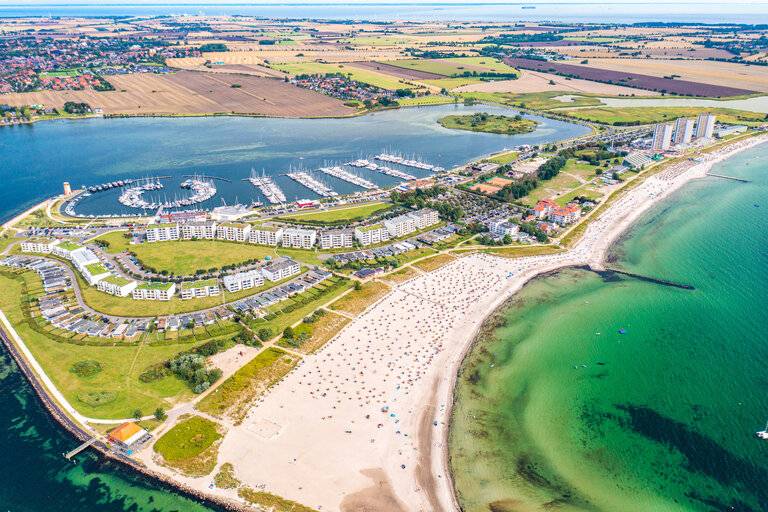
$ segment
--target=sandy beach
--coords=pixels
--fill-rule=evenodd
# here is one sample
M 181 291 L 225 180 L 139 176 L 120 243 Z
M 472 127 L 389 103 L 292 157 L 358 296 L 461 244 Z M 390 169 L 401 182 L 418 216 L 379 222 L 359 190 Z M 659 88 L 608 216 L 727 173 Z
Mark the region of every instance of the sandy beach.
M 464 256 L 437 270 L 403 282 L 354 320 L 318 353 L 305 357 L 301 364 L 253 405 L 242 425 L 230 425 L 219 449 L 218 464 L 233 463 L 236 477 L 250 487 L 271 492 L 321 511 L 458 511 L 448 466 L 446 443 L 455 380 L 460 365 L 487 316 L 535 276 L 567 266 L 584 265 L 600 268 L 610 245 L 647 209 L 692 179 L 704 177 L 713 165 L 744 149 L 768 141 L 765 135 L 741 141 L 715 153 L 703 154 L 700 160 L 680 163 L 650 177 L 616 201 L 595 220 L 571 250 L 557 254 L 509 259 L 480 253 Z M 236 498 L 234 492 L 209 487 L 213 476 L 195 479 L 174 477 L 207 494 Z M 167 474 L 169 469 L 152 467 Z

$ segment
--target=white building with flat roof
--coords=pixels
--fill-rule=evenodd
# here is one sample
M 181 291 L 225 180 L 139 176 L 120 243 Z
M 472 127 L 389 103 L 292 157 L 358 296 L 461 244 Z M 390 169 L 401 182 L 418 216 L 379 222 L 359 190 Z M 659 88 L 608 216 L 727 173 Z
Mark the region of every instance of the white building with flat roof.
M 429 208 L 425 208 L 406 214 L 413 218 L 415 223 L 416 229 L 423 229 L 435 224 L 439 223 L 439 215 L 437 211 L 433 209 Z
M 414 218 L 408 214 L 404 214 L 384 221 L 384 225 L 387 229 L 391 237 L 396 238 L 408 235 L 416 230 L 416 222 Z
M 691 141 L 693 136 L 695 123 L 692 119 L 684 118 L 678 118 L 675 123 L 673 138 L 674 144 L 678 145 L 681 144 L 689 144 Z
M 284 228 L 282 236 L 282 245 L 286 247 L 307 249 L 311 249 L 315 245 L 317 237 L 317 233 L 315 230 L 296 228 Z
M 264 277 L 269 280 L 275 282 L 299 273 L 300 271 L 300 265 L 295 261 L 289 258 L 281 258 L 271 262 L 265 266 L 262 270 Z
M 714 132 L 716 117 L 715 115 L 708 113 L 703 113 L 698 115 L 696 123 L 695 134 L 695 139 L 708 138 L 714 138 Z
M 381 223 L 372 225 L 356 227 L 354 232 L 355 236 L 362 246 L 366 246 L 379 243 L 384 242 L 390 239 L 390 231 Z
M 224 276 L 222 280 L 226 290 L 231 293 L 264 285 L 264 276 L 260 270 L 252 270 L 250 271 L 237 273 L 232 275 Z
M 655 126 L 652 144 L 652 149 L 658 151 L 665 151 L 670 149 L 671 145 L 673 129 L 673 125 L 669 123 L 660 123 Z
M 86 281 L 92 286 L 111 275 L 110 271 L 99 261 L 97 261 L 78 267 Z
M 30 238 L 32 239 L 25 240 L 21 242 L 21 248 L 22 252 L 33 252 L 37 253 L 50 254 L 55 246 L 57 245 L 60 241 L 46 238 Z
M 328 230 L 321 230 L 319 238 L 319 244 L 321 249 L 342 248 L 350 248 L 353 246 L 354 236 L 353 230 L 349 229 L 330 229 Z
M 515 238 L 519 235 L 519 227 L 517 224 L 504 220 L 499 220 L 488 223 L 489 230 L 492 235 L 503 238 L 503 237 L 508 236 Z
M 195 298 L 200 298 L 212 296 L 217 296 L 221 293 L 217 279 L 212 278 L 210 279 L 188 282 L 182 282 L 180 288 L 180 293 L 181 299 L 185 300 Z
M 70 240 L 63 240 L 51 247 L 51 251 L 54 255 L 68 259 L 71 259 L 71 255 L 75 252 L 86 248 L 81 245 Z
M 165 223 L 161 224 L 151 224 L 146 227 L 146 237 L 148 242 L 157 242 L 179 240 L 180 238 L 180 231 L 178 223 Z
M 248 242 L 254 244 L 270 246 L 277 246 L 282 241 L 283 229 L 260 225 L 259 226 L 253 225 L 250 230 Z
M 148 300 L 169 301 L 174 295 L 176 291 L 176 283 L 149 282 L 145 282 L 138 285 L 132 292 L 133 299 L 140 300 Z
M 214 239 L 216 235 L 216 229 L 217 223 L 213 221 L 209 222 L 205 221 L 195 221 L 191 222 L 185 222 L 180 225 L 180 231 L 181 239 L 185 240 L 202 239 Z
M 251 225 L 244 223 L 225 222 L 218 225 L 216 229 L 216 238 L 222 240 L 241 242 L 248 242 L 251 229 Z
M 99 281 L 97 285 L 97 289 L 106 293 L 120 297 L 126 297 L 132 293 L 132 291 L 139 285 L 136 281 L 113 275 L 111 275 Z

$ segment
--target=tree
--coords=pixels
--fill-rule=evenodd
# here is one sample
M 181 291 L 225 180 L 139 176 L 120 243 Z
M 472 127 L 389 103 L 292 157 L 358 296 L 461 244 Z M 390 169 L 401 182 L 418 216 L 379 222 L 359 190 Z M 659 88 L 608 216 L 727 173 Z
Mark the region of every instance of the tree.
M 283 335 L 285 338 L 290 340 L 294 338 L 295 334 L 293 328 L 289 326 L 288 328 L 287 326 L 283 332 Z
M 160 407 L 159 407 L 155 410 L 154 415 L 155 419 L 159 421 L 164 421 L 167 417 L 167 415 L 164 409 Z
M 359 282 L 361 281 L 355 281 L 354 286 L 354 290 L 361 290 L 362 286 L 363 285 Z
M 266 341 L 272 338 L 273 334 L 271 329 L 266 327 L 258 330 L 257 335 L 262 341 Z
M 135 409 L 132 416 L 133 416 L 134 419 L 138 421 L 143 417 L 143 414 L 141 410 L 139 409 Z

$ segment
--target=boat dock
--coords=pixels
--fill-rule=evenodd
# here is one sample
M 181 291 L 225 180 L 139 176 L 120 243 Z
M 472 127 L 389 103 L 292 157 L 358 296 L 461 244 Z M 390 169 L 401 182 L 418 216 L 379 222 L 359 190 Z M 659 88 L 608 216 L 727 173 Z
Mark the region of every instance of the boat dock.
M 301 171 L 299 172 L 291 172 L 287 173 L 287 176 L 302 185 L 311 190 L 322 197 L 331 197 L 336 196 L 339 194 L 315 178 L 310 173 Z
M 222 177 L 207 175 L 182 175 L 182 177 L 187 178 L 193 178 L 211 180 L 218 180 L 226 182 L 231 183 L 232 180 Z
M 339 166 L 325 167 L 319 170 L 324 173 L 369 190 L 378 188 L 377 185 L 346 170 Z
M 444 170 L 442 167 L 436 166 L 413 159 L 408 159 L 395 155 L 384 153 L 375 156 L 375 159 L 396 164 L 428 171 L 436 172 L 440 172 Z
M 750 181 L 751 180 L 731 176 L 707 172 L 706 175 L 711 177 L 715 177 L 730 180 L 745 183 L 749 183 Z
M 259 177 L 252 173 L 251 177 L 247 179 L 251 184 L 260 190 L 270 203 L 274 204 L 285 203 L 286 201 L 286 197 L 282 190 L 276 185 L 272 178 L 265 175 Z
M 365 168 L 398 178 L 408 181 L 417 179 L 417 177 L 411 174 L 374 163 L 372 163 L 367 160 L 360 159 L 348 163 L 349 166 L 361 168 Z
M 67 460 L 70 460 L 77 455 L 89 447 L 97 441 L 97 437 L 92 437 L 87 440 L 80 445 L 74 449 L 66 453 L 64 456 Z

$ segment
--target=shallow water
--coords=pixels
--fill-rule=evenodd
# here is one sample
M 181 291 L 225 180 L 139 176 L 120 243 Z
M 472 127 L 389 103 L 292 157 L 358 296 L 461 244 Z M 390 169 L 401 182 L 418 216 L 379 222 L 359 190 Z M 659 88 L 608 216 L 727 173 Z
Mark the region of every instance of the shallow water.
M 630 279 L 605 281 L 591 272 L 570 270 L 530 283 L 502 313 L 503 324 L 473 349 L 462 372 L 450 441 L 453 467 L 461 501 L 467 511 L 544 510 L 557 505 L 559 510 L 650 511 L 768 510 L 768 444 L 752 436 L 768 420 L 768 335 L 765 330 L 768 302 L 766 297 L 768 250 L 768 146 L 762 145 L 720 164 L 714 171 L 755 180 L 747 185 L 711 178 L 691 183 L 642 218 L 615 251 L 616 264 L 630 271 L 694 285 L 693 292 Z

